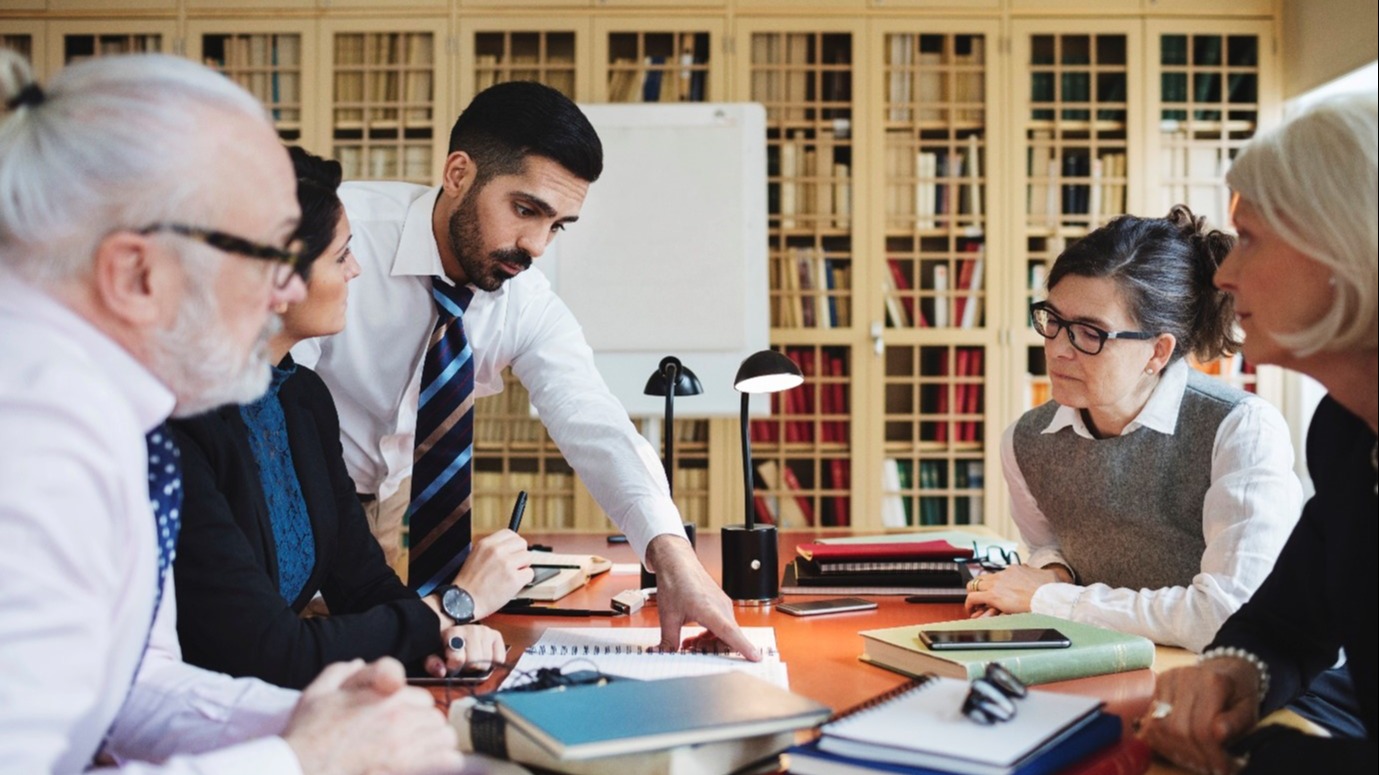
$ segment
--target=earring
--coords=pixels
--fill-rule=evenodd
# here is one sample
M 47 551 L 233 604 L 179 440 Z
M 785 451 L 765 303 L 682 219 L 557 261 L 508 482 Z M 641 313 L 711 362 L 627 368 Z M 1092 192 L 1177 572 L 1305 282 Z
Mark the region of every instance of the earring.
M 1155 371 L 1152 367 L 1146 367 L 1144 371 L 1146 375 L 1150 376 L 1154 375 Z

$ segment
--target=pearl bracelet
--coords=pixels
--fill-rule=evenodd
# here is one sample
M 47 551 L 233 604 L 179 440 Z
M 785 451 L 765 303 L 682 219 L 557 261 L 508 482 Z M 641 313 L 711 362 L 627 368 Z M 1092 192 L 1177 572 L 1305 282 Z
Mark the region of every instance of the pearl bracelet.
M 1245 661 L 1257 670 L 1259 681 L 1259 688 L 1258 699 L 1261 703 L 1267 694 L 1270 682 L 1268 667 L 1258 656 L 1244 649 L 1233 646 L 1219 646 L 1205 652 L 1199 657 L 1198 665 L 1210 660 L 1222 658 L 1235 658 Z

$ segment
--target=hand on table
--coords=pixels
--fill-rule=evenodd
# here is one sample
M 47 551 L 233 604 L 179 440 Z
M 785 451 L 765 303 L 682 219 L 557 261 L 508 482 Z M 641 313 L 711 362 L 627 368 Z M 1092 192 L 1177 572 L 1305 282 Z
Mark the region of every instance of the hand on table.
M 442 634 L 442 652 L 426 657 L 425 669 L 428 676 L 443 677 L 454 674 L 467 664 L 474 664 L 479 667 L 502 664 L 507 650 L 501 633 L 484 625 L 470 624 L 447 628 Z
M 464 564 L 455 577 L 453 583 L 469 592 L 475 603 L 475 619 L 482 619 L 492 614 L 512 599 L 534 576 L 534 571 L 530 568 L 531 556 L 525 540 L 511 530 L 503 529 L 476 541 Z
M 464 757 L 458 752 L 455 733 L 443 715 L 436 710 L 431 694 L 424 689 L 407 686 L 403 667 L 395 659 L 383 658 L 367 665 L 361 660 L 330 664 L 303 692 L 283 732 L 283 738 L 294 751 L 304 772 L 359 773 L 447 773 L 461 771 Z
M 1011 565 L 998 572 L 984 574 L 976 577 L 969 584 L 969 593 L 964 604 L 970 618 L 989 616 L 995 613 L 1021 613 L 1030 611 L 1032 598 L 1042 585 L 1064 581 L 1055 570 L 1035 568 L 1024 565 Z
M 682 537 L 664 534 L 652 540 L 647 549 L 647 559 L 657 576 L 656 602 L 661 628 L 661 649 L 694 648 L 720 642 L 733 650 L 742 653 L 749 661 L 759 661 L 761 656 L 736 623 L 731 601 L 703 568 L 689 542 Z M 688 622 L 696 622 L 707 629 L 702 635 L 680 642 L 680 628 Z
M 1155 693 L 1147 714 L 1139 720 L 1139 737 L 1166 758 L 1193 772 L 1223 775 L 1234 772 L 1239 766 L 1225 749 L 1225 744 L 1252 729 L 1258 720 L 1259 698 L 1259 674 L 1255 667 L 1244 660 L 1232 658 L 1215 658 L 1194 666 L 1167 671 L 1157 676 Z

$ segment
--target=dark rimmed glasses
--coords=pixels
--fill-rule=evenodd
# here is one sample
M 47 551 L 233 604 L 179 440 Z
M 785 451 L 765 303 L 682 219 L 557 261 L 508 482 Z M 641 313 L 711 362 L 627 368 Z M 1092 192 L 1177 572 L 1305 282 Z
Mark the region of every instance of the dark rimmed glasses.
M 1023 564 L 1019 554 L 1015 549 L 1008 550 L 995 544 L 989 544 L 983 552 L 977 541 L 973 541 L 973 555 L 969 558 L 957 558 L 958 562 L 978 564 L 984 571 L 1000 571 L 1011 565 Z
M 1090 355 L 1100 354 L 1107 340 L 1121 339 L 1132 340 L 1152 340 L 1156 335 L 1147 332 L 1135 331 L 1110 332 L 1091 324 L 1066 320 L 1050 309 L 1047 301 L 1031 302 L 1030 309 L 1030 316 L 1033 327 L 1043 338 L 1052 340 L 1065 331 L 1070 344 L 1080 352 Z
M 988 725 L 1010 720 L 1016 713 L 1015 700 L 1026 697 L 1029 689 L 1012 672 L 996 661 L 987 665 L 984 675 L 972 681 L 970 690 L 962 706 L 962 713 L 975 722 Z
M 284 249 L 255 242 L 219 231 L 175 223 L 155 223 L 137 230 L 137 234 L 146 235 L 161 232 L 169 232 L 198 241 L 224 252 L 258 260 L 273 262 L 272 279 L 275 287 L 280 290 L 286 288 L 295 275 L 305 276 L 301 253 L 303 242 L 296 238 Z

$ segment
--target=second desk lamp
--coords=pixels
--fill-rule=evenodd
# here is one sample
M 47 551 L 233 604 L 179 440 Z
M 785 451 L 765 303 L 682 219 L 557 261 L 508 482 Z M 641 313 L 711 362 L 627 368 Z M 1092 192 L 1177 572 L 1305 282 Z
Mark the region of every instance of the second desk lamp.
M 749 428 L 749 401 L 752 394 L 781 392 L 798 386 L 804 382 L 800 369 L 790 358 L 775 350 L 763 350 L 749 356 L 740 366 L 733 385 L 741 394 L 741 436 L 745 500 L 744 505 L 744 525 L 725 525 L 721 532 L 723 589 L 736 605 L 770 605 L 779 597 L 778 538 L 775 525 L 756 525 L 754 503 L 754 481 Z
M 674 462 L 674 396 L 701 395 L 704 391 L 702 384 L 693 371 L 683 366 L 680 360 L 673 356 L 667 356 L 661 360 L 657 369 L 649 378 L 643 390 L 645 395 L 665 396 L 665 409 L 662 429 L 663 439 L 663 464 L 669 489 L 673 496 L 675 467 Z M 643 565 L 641 571 L 641 587 L 645 589 L 656 586 L 655 574 L 651 572 Z M 685 527 L 690 543 L 694 544 L 693 523 L 686 523 Z

